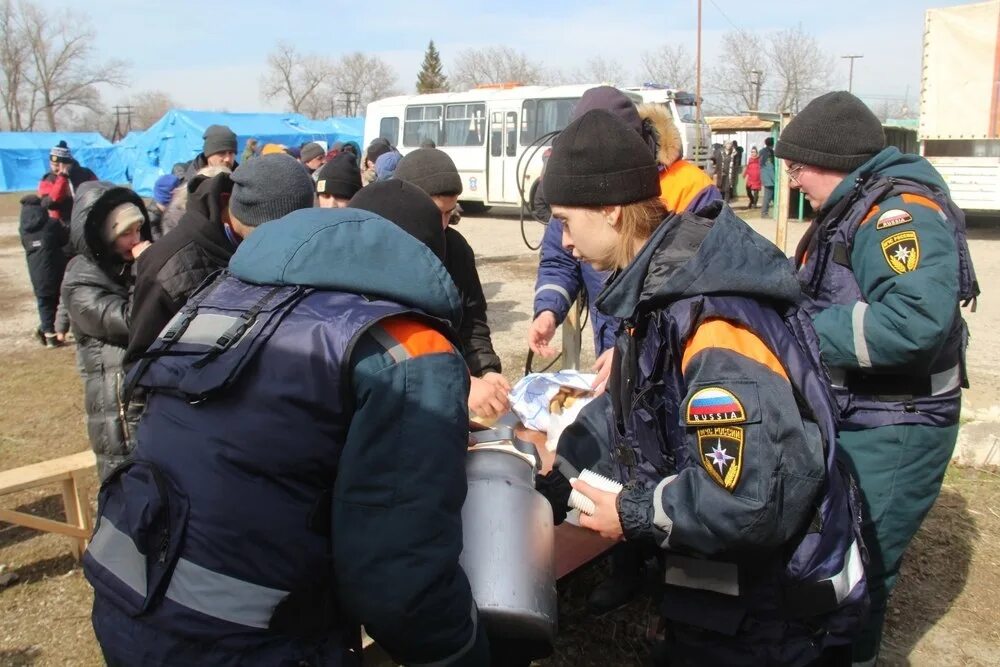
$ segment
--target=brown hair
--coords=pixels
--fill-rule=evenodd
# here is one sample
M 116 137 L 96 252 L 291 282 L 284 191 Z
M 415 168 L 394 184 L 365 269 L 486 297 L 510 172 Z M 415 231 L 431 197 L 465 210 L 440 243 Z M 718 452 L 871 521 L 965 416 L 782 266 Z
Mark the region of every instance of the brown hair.
M 653 233 L 669 213 L 659 196 L 645 200 L 622 205 L 621 214 L 618 230 L 619 235 L 617 244 L 611 253 L 611 262 L 614 268 L 620 269 L 630 264 L 636 254 L 636 241 L 644 241 L 651 237 Z

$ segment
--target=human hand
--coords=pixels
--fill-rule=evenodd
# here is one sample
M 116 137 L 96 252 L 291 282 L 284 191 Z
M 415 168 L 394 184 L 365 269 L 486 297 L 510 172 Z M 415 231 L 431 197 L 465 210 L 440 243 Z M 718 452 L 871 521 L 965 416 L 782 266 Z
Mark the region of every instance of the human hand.
M 606 385 L 612 369 L 614 354 L 614 348 L 610 348 L 602 353 L 595 362 L 592 369 L 597 375 L 592 384 L 592 388 L 595 396 L 600 396 L 606 389 Z
M 549 345 L 555 333 L 557 325 L 554 313 L 547 310 L 541 312 L 533 321 L 529 327 L 528 338 L 528 345 L 532 352 L 540 356 L 550 358 L 557 354 L 557 350 Z
M 595 508 L 593 516 L 580 512 L 579 525 L 599 533 L 603 537 L 610 540 L 619 541 L 623 539 L 623 531 L 618 513 L 616 500 L 618 494 L 599 490 L 578 479 L 571 479 L 571 487 L 594 502 Z
M 469 411 L 479 417 L 487 419 L 492 419 L 500 416 L 509 410 L 509 403 L 506 392 L 500 389 L 492 383 L 481 378 L 471 377 L 470 392 L 468 402 Z
M 497 389 L 502 391 L 505 395 L 510 392 L 511 388 L 510 384 L 502 374 L 495 372 L 487 372 L 480 378 L 483 380 L 495 386 Z
M 133 259 L 138 259 L 141 254 L 152 245 L 150 241 L 142 241 L 131 248 L 131 251 Z

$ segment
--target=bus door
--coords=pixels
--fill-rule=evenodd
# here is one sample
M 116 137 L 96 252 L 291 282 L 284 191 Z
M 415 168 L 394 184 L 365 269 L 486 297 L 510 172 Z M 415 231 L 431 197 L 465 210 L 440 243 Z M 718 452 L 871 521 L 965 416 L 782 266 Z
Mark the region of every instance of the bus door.
M 503 105 L 492 105 L 490 109 L 487 167 L 487 199 L 490 204 L 520 205 L 520 197 L 517 186 L 516 169 L 518 151 L 517 138 L 520 104 L 505 104 Z

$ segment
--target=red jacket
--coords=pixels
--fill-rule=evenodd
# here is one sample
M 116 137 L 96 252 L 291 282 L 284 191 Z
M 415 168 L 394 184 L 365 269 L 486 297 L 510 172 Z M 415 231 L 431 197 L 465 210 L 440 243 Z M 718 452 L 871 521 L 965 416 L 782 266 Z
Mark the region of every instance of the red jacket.
M 761 171 L 759 157 L 750 157 L 744 171 L 744 175 L 747 187 L 752 190 L 761 190 Z

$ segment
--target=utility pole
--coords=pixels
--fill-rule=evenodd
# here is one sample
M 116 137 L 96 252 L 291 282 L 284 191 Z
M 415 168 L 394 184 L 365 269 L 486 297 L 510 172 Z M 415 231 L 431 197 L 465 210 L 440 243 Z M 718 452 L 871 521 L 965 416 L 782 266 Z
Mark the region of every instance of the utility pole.
M 863 55 L 844 55 L 840 57 L 843 59 L 848 59 L 850 64 L 849 67 L 849 79 L 848 92 L 852 92 L 853 82 L 853 74 L 854 62 L 856 59 L 863 58 Z
M 117 105 L 112 108 L 114 108 L 116 119 L 115 125 L 112 136 L 112 142 L 116 142 L 121 139 L 132 130 L 132 125 L 131 120 L 134 107 L 130 105 Z M 123 130 L 122 116 L 126 118 Z
M 750 111 L 756 112 L 759 111 L 760 97 L 763 71 L 755 69 L 750 71 L 750 84 L 753 90 L 752 93 L 752 103 Z
M 702 0 L 698 0 L 697 7 L 697 30 L 696 53 L 696 110 L 698 123 L 701 123 L 703 119 L 702 112 L 702 96 L 701 92 L 702 68 Z M 694 156 L 700 160 L 702 145 L 702 133 L 699 126 L 695 151 Z

